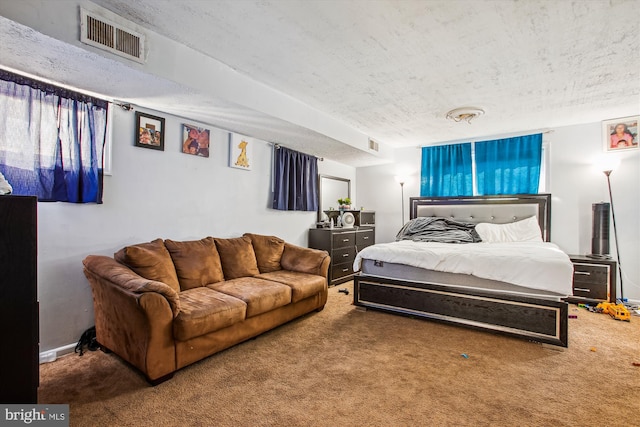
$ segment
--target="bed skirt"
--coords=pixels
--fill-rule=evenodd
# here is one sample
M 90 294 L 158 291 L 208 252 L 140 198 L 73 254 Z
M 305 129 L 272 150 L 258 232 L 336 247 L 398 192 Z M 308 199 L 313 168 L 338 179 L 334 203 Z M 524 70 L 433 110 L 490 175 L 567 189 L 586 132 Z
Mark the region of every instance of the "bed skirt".
M 429 283 L 414 282 L 360 274 L 354 277 L 354 304 L 358 306 L 411 316 L 415 316 L 518 337 L 530 340 L 564 347 L 568 346 L 567 328 L 568 322 L 568 303 L 556 300 L 504 294 L 480 290 L 474 290 Z

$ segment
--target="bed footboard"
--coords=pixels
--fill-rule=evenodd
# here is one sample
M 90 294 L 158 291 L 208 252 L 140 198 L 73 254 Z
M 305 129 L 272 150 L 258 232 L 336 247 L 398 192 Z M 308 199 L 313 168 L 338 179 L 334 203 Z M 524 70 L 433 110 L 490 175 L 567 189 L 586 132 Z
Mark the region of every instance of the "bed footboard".
M 407 281 L 364 275 L 354 277 L 354 304 L 358 306 L 441 321 L 518 337 L 540 342 L 564 347 L 568 345 L 567 329 L 568 303 L 564 302 L 521 296 L 501 295 L 483 291 L 449 287 L 444 285 Z

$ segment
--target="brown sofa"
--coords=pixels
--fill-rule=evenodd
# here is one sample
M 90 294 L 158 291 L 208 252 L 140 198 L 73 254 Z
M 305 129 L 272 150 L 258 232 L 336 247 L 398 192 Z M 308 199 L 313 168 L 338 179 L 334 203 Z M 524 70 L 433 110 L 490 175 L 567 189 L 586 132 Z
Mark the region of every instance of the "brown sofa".
M 327 281 L 330 258 L 326 252 L 292 245 L 276 237 L 246 233 L 243 237 L 224 239 L 208 237 L 197 241 L 177 241 L 157 239 L 151 242 L 125 247 L 111 257 L 91 255 L 84 259 L 84 272 L 92 287 L 97 340 L 104 349 L 112 351 L 142 371 L 150 383 L 156 384 L 172 377 L 174 371 L 312 311 L 321 311 L 327 300 Z

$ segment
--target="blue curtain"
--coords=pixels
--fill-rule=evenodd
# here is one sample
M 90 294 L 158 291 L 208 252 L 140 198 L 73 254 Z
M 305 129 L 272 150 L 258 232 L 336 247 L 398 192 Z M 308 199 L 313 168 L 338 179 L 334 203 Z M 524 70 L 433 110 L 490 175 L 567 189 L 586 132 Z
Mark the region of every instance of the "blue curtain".
M 465 143 L 463 144 L 443 145 L 439 146 L 423 147 L 422 152 L 420 195 L 424 197 L 427 196 L 473 196 L 472 167 L 471 143 Z
M 102 203 L 102 160 L 107 124 L 107 102 L 3 71 L 0 76 L 0 170 L 12 187 L 14 195 L 36 195 L 40 201 L 57 201 L 81 203 Z
M 479 142 L 475 143 L 475 150 L 477 189 L 478 195 L 523 194 L 534 194 L 538 192 L 542 150 L 542 133 L 524 136 L 490 141 Z
M 318 177 L 317 158 L 313 156 L 288 149 L 284 147 L 274 146 L 274 161 L 273 174 L 274 188 L 272 205 L 273 209 L 282 210 L 316 211 L 318 207 Z

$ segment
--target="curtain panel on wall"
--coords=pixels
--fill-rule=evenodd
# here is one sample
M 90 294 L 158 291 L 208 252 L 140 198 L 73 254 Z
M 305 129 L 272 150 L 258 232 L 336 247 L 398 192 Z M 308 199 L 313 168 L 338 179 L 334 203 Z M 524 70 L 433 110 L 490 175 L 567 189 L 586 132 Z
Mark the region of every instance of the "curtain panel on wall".
M 11 185 L 15 195 L 36 195 L 40 201 L 57 201 L 83 203 L 102 203 L 102 159 L 107 127 L 108 102 L 0 70 L 0 166 L 0 170 Z
M 318 161 L 316 157 L 278 146 L 274 146 L 274 160 L 273 175 L 274 186 L 272 208 L 279 210 L 316 211 L 318 207 Z
M 473 196 L 472 167 L 471 143 L 423 147 L 422 152 L 420 195 L 424 197 L 451 196 Z
M 475 143 L 475 152 L 477 191 L 479 195 L 524 194 L 534 194 L 538 192 L 542 152 L 542 134 L 536 134 L 517 137 Z

